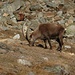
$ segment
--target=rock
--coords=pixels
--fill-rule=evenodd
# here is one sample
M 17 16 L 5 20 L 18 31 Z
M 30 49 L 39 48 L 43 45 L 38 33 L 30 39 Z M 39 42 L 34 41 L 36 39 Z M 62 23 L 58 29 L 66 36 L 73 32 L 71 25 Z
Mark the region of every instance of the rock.
M 32 72 L 29 72 L 28 75 L 36 75 Z
M 61 66 L 61 65 L 56 65 L 52 67 L 46 66 L 46 67 L 44 67 L 44 70 L 49 72 L 53 72 L 55 75 L 69 75 L 71 73 L 68 71 L 68 68 L 66 66 L 64 67 L 64 66 Z M 66 68 L 65 67 L 66 67 Z
M 4 13 L 3 16 L 6 17 L 10 14 L 7 13 Z
M 8 3 L 13 3 L 15 1 L 13 0 L 8 0 Z
M 62 16 L 63 12 L 62 11 L 58 11 L 57 14 L 58 16 Z
M 11 46 L 8 46 L 7 44 L 0 42 L 0 47 L 1 49 L 5 49 L 6 51 L 11 50 Z
M 38 17 L 39 22 L 42 23 L 46 23 L 46 19 L 42 17 Z
M 9 28 L 5 26 L 1 26 L 3 27 L 0 27 L 2 30 L 7 31 Z
M 4 4 L 4 5 L 1 10 L 1 11 L 8 12 L 10 14 L 11 14 L 15 11 L 18 10 L 22 5 L 23 7 L 23 1 L 19 0 L 15 0 L 13 3 L 9 4 L 8 3 Z
M 75 33 L 75 25 L 71 25 L 67 27 L 66 30 L 66 34 L 69 35 L 73 35 L 74 37 Z
M 4 4 L 5 3 L 0 1 L 0 8 L 2 8 L 2 7 Z
M 34 30 L 40 23 L 38 19 L 33 20 L 35 19 L 31 20 L 31 28 Z
M 47 7 L 56 7 L 56 4 L 52 2 L 46 2 Z
M 8 18 L 2 16 L 2 13 L 0 16 L 0 20 L 1 24 L 2 22 L 6 23 Z
M 16 34 L 16 35 L 12 38 L 16 40 L 20 39 L 20 34 Z
M 57 22 L 62 25 L 63 23 L 64 25 L 66 21 L 62 19 L 59 21 Z
M 2 26 L 4 26 L 8 28 L 8 25 L 12 25 L 12 26 L 16 25 L 17 21 L 16 22 L 15 18 L 13 14 L 10 16 L 0 16 L 0 21 L 2 24 Z
M 75 53 L 69 53 L 69 55 L 74 56 L 75 54 Z
M 0 48 L 0 54 L 4 54 L 8 52 L 7 51 L 3 49 Z
M 16 20 L 14 16 L 13 18 L 7 18 L 6 22 L 7 26 L 9 25 L 10 26 L 14 26 L 18 25 Z
M 27 60 L 23 59 L 18 59 L 17 61 L 18 63 L 24 65 L 29 66 L 33 65 Z
M 67 34 L 66 32 L 65 36 L 70 39 L 74 38 L 74 35 L 72 34 Z
M 46 1 L 42 0 L 44 1 L 40 2 L 40 5 L 42 9 L 43 10 L 47 11 L 49 9 L 46 5 L 47 2 L 50 2 L 48 1 Z
M 44 17 L 48 18 L 47 17 L 51 18 L 55 16 L 57 14 L 54 12 L 45 12 L 44 15 Z
M 74 9 L 68 9 L 67 12 L 69 14 L 74 14 Z
M 39 18 L 44 16 L 43 12 L 39 12 L 38 14 L 37 12 L 37 18 Z
M 0 73 L 2 75 L 6 75 L 6 73 Z
M 49 2 L 49 0 L 43 0 L 45 3 Z M 41 1 L 41 0 L 40 0 L 40 1 Z
M 35 11 L 34 11 L 30 13 L 25 13 L 25 20 L 27 20 L 27 19 L 31 21 L 31 20 L 36 18 L 39 12 L 38 13 Z
M 67 15 L 66 19 L 67 17 L 65 25 L 68 26 L 72 24 L 74 19 L 74 17 L 69 14 L 67 14 Z
M 54 21 L 60 21 L 61 19 L 61 17 L 59 16 L 55 16 L 54 19 Z
M 68 45 L 63 46 L 68 49 L 70 49 L 72 47 Z
M 46 61 L 50 60 L 46 57 L 41 57 Z
M 17 24 L 17 21 L 15 17 L 11 18 L 11 20 L 12 22 Z
M 46 5 L 47 7 L 56 8 L 57 6 L 55 3 L 51 2 L 47 2 Z
M 27 19 L 26 18 L 24 25 L 28 26 L 31 25 L 31 21 Z
M 73 22 L 75 22 L 75 16 L 73 19 Z
M 32 5 L 29 9 L 31 10 L 29 11 L 41 10 L 41 6 L 38 4 L 34 5 Z
M 60 3 L 56 9 L 58 11 L 59 10 L 60 11 L 61 9 L 64 13 L 65 6 L 64 8 L 64 3 Z

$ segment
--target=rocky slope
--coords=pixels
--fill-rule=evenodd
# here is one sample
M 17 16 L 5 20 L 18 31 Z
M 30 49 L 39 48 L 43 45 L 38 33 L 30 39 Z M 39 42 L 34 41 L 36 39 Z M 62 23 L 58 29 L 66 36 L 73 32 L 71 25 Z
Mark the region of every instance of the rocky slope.
M 0 0 L 0 75 L 74 75 L 75 73 L 75 7 L 74 9 L 75 4 L 74 0 Z M 34 30 L 39 24 L 43 23 L 47 23 L 49 22 L 55 22 L 59 23 L 65 27 L 66 29 L 66 36 L 69 38 L 64 38 L 64 44 L 63 51 L 61 52 L 57 51 L 56 48 L 58 45 L 58 43 L 57 42 L 53 40 L 51 41 L 53 48 L 52 50 L 43 48 L 44 44 L 42 40 L 39 40 L 36 42 L 34 47 L 29 47 L 28 43 L 23 35 L 22 30 L 23 27 L 24 31 L 24 36 L 27 29 L 27 26 L 31 25 L 31 28 Z

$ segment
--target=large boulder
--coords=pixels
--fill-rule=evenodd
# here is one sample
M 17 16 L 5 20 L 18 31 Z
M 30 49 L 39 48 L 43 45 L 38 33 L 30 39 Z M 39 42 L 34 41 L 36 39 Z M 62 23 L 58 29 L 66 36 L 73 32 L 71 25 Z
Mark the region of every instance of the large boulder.
M 5 3 L 1 9 L 2 12 L 6 12 L 10 14 L 11 14 L 15 11 L 19 9 L 20 7 L 24 5 L 23 1 L 19 0 L 15 0 L 13 3 L 9 4 L 10 3 Z
M 71 25 L 67 27 L 66 30 L 66 34 L 69 35 L 75 35 L 75 25 Z

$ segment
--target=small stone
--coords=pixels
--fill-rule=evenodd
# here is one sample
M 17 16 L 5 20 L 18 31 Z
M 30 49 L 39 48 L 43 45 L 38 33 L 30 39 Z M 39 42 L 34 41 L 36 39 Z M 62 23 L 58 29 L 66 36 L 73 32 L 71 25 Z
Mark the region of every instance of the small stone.
M 47 61 L 48 61 L 48 58 L 47 57 L 43 57 L 44 60 Z
M 46 5 L 48 7 L 56 8 L 57 6 L 58 5 L 53 2 L 47 2 Z
M 23 65 L 31 66 L 32 65 L 28 60 L 22 59 L 18 59 L 17 62 Z
M 72 56 L 74 56 L 75 54 L 73 53 L 68 53 Z
M 31 11 L 40 10 L 41 8 L 42 7 L 38 4 L 34 5 L 33 4 L 30 8 Z
M 65 24 L 65 20 L 61 19 L 63 20 L 58 21 L 59 24 Z
M 0 49 L 0 54 L 5 54 L 7 51 L 3 49 Z
M 3 16 L 6 17 L 10 14 L 7 13 L 4 13 Z
M 12 38 L 16 40 L 17 38 L 17 40 L 20 39 L 20 34 L 17 34 Z
M 45 14 L 44 12 L 44 17 L 49 17 L 50 18 L 55 16 L 57 14 L 53 12 L 46 12 Z
M 67 45 L 65 45 L 65 48 L 71 48 L 71 46 Z
M 57 14 L 58 16 L 62 16 L 63 12 L 62 11 L 58 11 Z
M 29 72 L 28 75 L 36 75 L 32 72 Z

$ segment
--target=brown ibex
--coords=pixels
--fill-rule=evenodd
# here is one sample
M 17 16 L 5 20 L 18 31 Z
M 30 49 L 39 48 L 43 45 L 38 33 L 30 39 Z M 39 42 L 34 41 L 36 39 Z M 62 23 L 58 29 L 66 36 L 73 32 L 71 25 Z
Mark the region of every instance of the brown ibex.
M 65 31 L 64 27 L 58 24 L 52 23 L 47 23 L 45 24 L 41 24 L 32 32 L 30 36 L 29 37 L 28 29 L 31 27 L 28 28 L 26 34 L 26 38 L 29 43 L 30 47 L 31 45 L 32 47 L 37 39 L 42 39 L 43 40 L 45 44 L 45 48 L 47 48 L 47 44 L 46 41 L 48 41 L 50 48 L 51 50 L 52 48 L 51 44 L 50 39 L 55 39 L 59 44 L 58 48 L 56 49 L 60 51 L 62 50 L 63 41 L 64 29 Z

